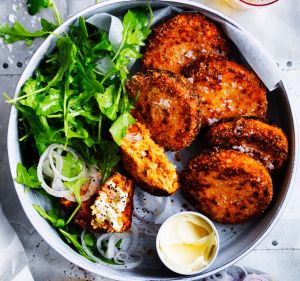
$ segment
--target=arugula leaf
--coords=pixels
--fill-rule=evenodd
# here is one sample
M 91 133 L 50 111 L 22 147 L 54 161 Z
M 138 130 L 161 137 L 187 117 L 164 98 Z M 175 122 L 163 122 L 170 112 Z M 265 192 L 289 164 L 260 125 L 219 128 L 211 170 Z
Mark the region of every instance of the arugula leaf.
M 113 60 L 117 59 L 123 49 L 127 48 L 131 48 L 133 50 L 137 50 L 137 46 L 144 46 L 144 41 L 148 36 L 152 32 L 149 26 L 152 20 L 152 14 L 150 20 L 148 17 L 148 13 L 143 9 L 136 9 L 134 10 L 129 10 L 124 17 L 123 24 L 122 41 L 118 51 L 115 56 Z M 151 9 L 149 5 L 150 15 L 151 13 Z M 122 58 L 122 56 L 119 57 Z
M 0 25 L 0 37 L 3 38 L 3 41 L 8 44 L 11 44 L 17 41 L 25 41 L 26 45 L 31 45 L 33 40 L 36 38 L 39 38 L 48 36 L 53 30 L 57 28 L 57 26 L 43 18 L 41 20 L 42 30 L 38 30 L 33 32 L 28 31 L 21 23 L 17 21 L 11 26 L 8 24 L 4 24 Z
M 51 32 L 55 30 L 55 29 L 59 26 L 55 24 L 48 21 L 44 18 L 42 18 L 41 21 L 42 30 L 45 31 Z
M 102 173 L 103 177 L 102 182 L 104 182 L 107 180 L 111 173 L 112 168 L 117 165 L 121 158 L 120 159 L 119 151 L 119 147 L 114 143 L 110 141 L 106 140 L 102 140 L 99 146 L 100 148 L 100 155 L 99 167 Z
M 115 85 L 110 85 L 105 89 L 104 93 L 97 93 L 96 95 L 96 99 L 98 103 L 100 109 L 102 113 L 106 115 L 106 110 L 112 106 L 113 104 L 113 98 L 115 89 Z
M 44 8 L 50 8 L 52 5 L 55 13 L 55 17 L 59 26 L 60 24 L 61 26 L 62 22 L 61 17 L 59 12 L 53 0 L 27 0 L 28 13 L 31 15 L 34 15 Z
M 81 73 L 83 80 L 83 82 L 82 83 L 85 89 L 91 92 L 91 96 L 89 97 L 92 97 L 95 92 L 103 92 L 104 89 L 102 85 L 97 79 L 97 77 L 95 73 L 90 69 L 85 69 L 78 59 L 77 64 L 78 68 L 80 73 Z
M 106 110 L 105 114 L 109 119 L 113 121 L 117 118 L 117 114 L 119 110 L 119 104 L 121 96 L 122 89 L 120 86 L 119 89 L 114 95 L 114 101 L 112 105 Z
M 80 192 L 82 185 L 86 183 L 90 179 L 83 177 L 85 178 L 80 178 L 74 181 L 70 182 L 65 182 L 64 185 L 69 189 L 70 189 L 75 196 L 76 199 L 78 203 L 81 203 L 81 197 Z
M 31 15 L 35 15 L 39 10 L 43 8 L 47 8 L 51 6 L 52 5 L 52 1 L 50 0 L 27 0 L 28 13 Z
M 95 261 L 89 257 L 84 250 L 82 246 L 78 241 L 79 235 L 75 234 L 73 234 L 69 233 L 61 228 L 59 230 L 62 235 L 64 236 L 68 243 L 72 244 L 77 250 L 81 255 L 88 259 L 92 261 Z
M 21 104 L 25 106 L 27 106 L 33 109 L 36 109 L 38 106 L 40 102 L 42 97 L 40 96 L 31 95 L 31 93 L 37 90 L 38 88 L 38 81 L 35 79 L 31 79 L 27 80 L 22 89 L 21 95 L 23 95 L 23 93 L 28 96 L 28 98 L 20 101 Z
M 42 123 L 41 118 L 37 118 L 35 111 L 30 108 L 26 106 L 22 106 L 19 104 L 14 104 L 14 105 L 22 116 L 22 121 L 25 126 L 29 126 L 30 130 L 34 137 L 36 146 L 38 151 L 40 155 L 45 151 L 50 144 L 54 143 L 65 144 L 65 138 L 62 137 L 62 132 L 54 127 L 45 127 L 45 124 Z
M 28 172 L 26 168 L 26 167 L 23 166 L 22 163 L 18 163 L 17 166 L 17 175 L 16 182 L 20 184 L 22 184 L 28 187 L 29 188 L 39 188 L 41 187 L 41 183 L 38 180 L 36 167 L 33 166 L 28 169 Z
M 43 208 L 36 204 L 33 204 L 33 206 L 42 217 L 51 222 L 54 227 L 59 229 L 59 232 L 64 236 L 68 243 L 73 244 L 73 245 L 81 255 L 90 260 L 95 261 L 89 257 L 85 252 L 81 244 L 78 242 L 79 236 L 78 234 L 72 234 L 68 232 L 64 229 L 62 228 L 66 228 L 66 224 L 63 218 L 57 218 L 57 214 L 51 215 L 51 210 L 48 214 Z M 89 247 L 90 247 L 94 246 L 95 242 L 92 241 L 90 235 L 85 235 L 85 239 L 88 243 Z
M 81 196 L 80 192 L 83 185 L 84 184 L 90 180 L 87 178 L 80 178 L 76 180 L 71 182 L 65 182 L 64 185 L 71 190 L 75 197 L 78 203 L 78 204 L 75 210 L 73 211 L 66 224 L 69 224 L 77 212 L 80 208 L 82 204 Z
M 151 31 L 148 24 L 149 22 L 148 13 L 143 9 L 137 9 L 135 10 L 129 10 L 125 16 L 123 22 L 124 27 L 125 29 L 123 37 L 124 37 L 124 41 L 129 45 L 140 45 L 138 46 L 144 45 L 144 41 L 148 36 L 151 32 Z
M 113 124 L 109 130 L 115 142 L 119 145 L 121 144 L 121 141 L 124 136 L 125 136 L 128 126 L 135 123 L 135 119 L 133 118 L 129 112 L 123 112 Z
M 115 247 L 119 250 L 121 250 L 121 246 L 123 238 L 122 240 L 122 238 L 120 239 L 116 242 Z
M 71 190 L 75 197 L 78 203 L 77 207 L 75 209 L 72 213 L 66 223 L 63 219 L 57 217 L 57 211 L 56 213 L 55 211 L 53 215 L 49 214 L 46 212 L 39 206 L 33 203 L 33 207 L 39 212 L 39 214 L 48 220 L 56 227 L 62 227 L 69 224 L 73 218 L 74 216 L 80 208 L 82 203 L 80 191 L 83 184 L 85 184 L 90 179 L 86 178 L 80 178 L 72 182 L 65 182 L 64 185 Z
M 57 64 L 60 66 L 56 74 L 53 79 L 49 82 L 46 88 L 47 89 L 51 88 L 52 87 L 61 81 L 65 73 L 69 71 L 73 66 L 75 64 L 76 60 L 75 61 L 77 49 L 73 42 L 71 41 L 69 37 L 64 37 L 57 40 L 56 44 L 57 48 L 58 48 L 56 61 L 57 59 Z
M 93 249 L 96 245 L 95 236 L 91 233 L 87 232 L 84 234 L 84 238 L 83 236 L 86 245 L 88 248 Z
M 61 227 L 65 226 L 65 221 L 62 219 L 61 218 L 57 219 L 57 218 L 52 216 L 46 212 L 43 208 L 36 204 L 34 204 L 32 205 L 41 216 L 48 220 L 52 223 L 54 227 Z
M 94 142 L 93 140 L 89 140 L 89 135 L 88 131 L 84 128 L 84 126 L 81 121 L 74 119 L 76 118 L 71 118 L 69 117 L 65 120 L 69 123 L 68 124 L 65 130 L 65 133 L 68 141 L 72 138 L 79 138 L 84 140 L 82 141 L 90 141 L 90 143 L 91 145 L 86 144 L 89 146 L 94 145 L 93 144 Z
M 50 31 L 40 30 L 33 32 L 28 31 L 24 26 L 20 24 L 21 23 L 17 21 L 11 26 L 8 24 L 4 24 L 0 26 L 0 37 L 2 37 L 4 42 L 10 44 L 15 43 L 13 42 L 25 40 L 26 45 L 31 45 L 33 40 L 33 39 L 48 36 L 49 32 Z
M 128 71 L 127 67 L 130 63 L 132 59 L 140 58 L 139 47 L 144 45 L 144 42 L 151 32 L 150 26 L 153 16 L 150 5 L 148 8 L 150 12 L 150 20 L 148 16 L 148 12 L 143 9 L 128 10 L 123 19 L 123 24 L 122 41 L 118 51 L 112 60 L 115 61 L 115 67 L 119 70 L 119 74 L 123 92 L 122 97 L 122 101 L 120 108 L 121 115 L 116 119 L 109 130 L 115 142 L 120 145 L 122 137 L 124 137 L 128 126 L 136 122 L 129 112 L 131 107 L 128 98 L 125 87 L 125 80 L 127 79 Z
M 71 178 L 77 176 L 80 172 L 85 164 L 83 160 L 79 159 L 75 159 L 71 153 L 70 152 L 66 152 L 68 153 L 64 156 L 62 156 L 63 162 L 62 174 L 63 176 Z
M 109 51 L 109 52 L 113 51 L 113 48 L 108 38 L 108 35 L 104 32 L 100 32 L 100 37 L 96 44 L 93 44 L 90 42 L 89 41 L 87 46 L 91 48 L 93 52 L 98 51 Z
M 113 121 L 117 118 L 117 114 L 119 110 L 119 105 L 121 94 L 121 87 L 117 90 L 115 86 L 116 85 L 111 85 L 109 86 L 108 86 L 103 94 L 101 93 L 96 94 L 96 99 L 98 103 L 100 109 L 103 114 Z
M 77 234 L 72 234 L 62 229 L 59 229 L 60 233 L 64 236 L 67 241 L 68 242 L 74 246 L 81 255 L 90 260 L 96 262 L 96 261 L 89 256 L 87 254 L 84 250 L 82 246 L 78 241 L 78 239 L 81 237 Z M 90 252 L 92 253 L 92 248 L 94 248 L 95 242 L 94 237 L 93 239 L 93 234 L 89 233 L 87 233 L 84 235 L 84 239 L 87 246 Z M 105 257 L 99 256 L 98 258 L 105 262 L 109 264 L 119 264 L 112 259 L 106 259 Z
M 82 48 L 85 44 L 88 37 L 88 33 L 84 18 L 83 17 L 79 17 L 78 22 L 78 26 L 72 25 L 70 28 L 70 37 L 71 39 L 75 44 L 78 48 Z
M 29 98 L 35 99 L 33 105 L 36 101 L 38 97 L 40 100 L 37 104 L 36 114 L 39 116 L 46 116 L 63 111 L 63 98 L 60 91 L 53 88 L 50 88 L 47 95 L 41 100 L 41 95 L 36 95 L 35 98 L 32 96 L 25 100 L 21 100 L 20 103 L 24 103 L 23 104 L 29 100 L 31 99 Z M 24 88 L 23 91 L 25 91 Z

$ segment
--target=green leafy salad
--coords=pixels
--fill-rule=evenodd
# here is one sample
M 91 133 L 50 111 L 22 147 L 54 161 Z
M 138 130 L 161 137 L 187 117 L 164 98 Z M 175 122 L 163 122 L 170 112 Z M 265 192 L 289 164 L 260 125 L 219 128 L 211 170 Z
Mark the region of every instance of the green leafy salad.
M 140 48 L 150 33 L 150 26 L 153 15 L 149 5 L 148 8 L 128 10 L 120 22 L 121 31 L 119 41 L 111 36 L 110 32 L 101 28 L 97 22 L 81 17 L 71 26 L 68 33 L 57 35 L 55 49 L 43 59 L 39 66 L 23 86 L 18 96 L 12 100 L 6 95 L 7 101 L 17 108 L 19 116 L 19 136 L 24 162 L 17 165 L 17 182 L 38 193 L 50 202 L 51 207 L 47 208 L 37 205 L 32 206 L 55 227 L 62 237 L 82 255 L 91 260 L 115 265 L 119 263 L 108 255 L 95 256 L 96 238 L 91 232 L 83 232 L 72 224 L 72 220 L 84 200 L 88 199 L 95 191 L 99 183 L 103 183 L 110 175 L 112 170 L 120 161 L 119 145 L 126 132 L 128 126 L 136 122 L 129 112 L 134 106 L 134 101 L 129 99 L 124 85 L 129 73 L 128 69 L 135 59 L 141 58 Z M 15 27 L 7 27 L 9 33 L 5 41 L 11 43 L 17 40 L 33 40 L 32 33 L 26 37 L 27 32 L 22 26 L 15 23 Z M 52 0 L 34 1 L 28 0 L 30 13 L 34 14 L 41 8 L 53 5 Z M 77 205 L 70 215 L 65 213 L 59 203 L 62 197 Z M 43 30 L 37 32 L 48 34 L 54 29 L 55 25 L 42 20 Z M 108 246 L 104 240 L 98 246 L 104 253 Z M 115 242 L 115 247 L 119 248 L 122 242 L 122 237 Z M 83 186 L 88 186 L 87 190 L 81 191 Z

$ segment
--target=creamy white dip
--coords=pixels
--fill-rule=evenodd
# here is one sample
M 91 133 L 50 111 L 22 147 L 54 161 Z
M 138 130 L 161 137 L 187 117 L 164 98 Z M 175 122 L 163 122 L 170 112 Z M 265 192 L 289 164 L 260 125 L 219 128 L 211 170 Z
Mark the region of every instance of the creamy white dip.
M 207 267 L 216 255 L 218 241 L 215 230 L 201 217 L 189 212 L 183 212 L 185 213 L 175 215 L 165 222 L 159 231 L 157 239 L 157 250 L 161 259 L 167 267 L 176 272 L 182 274 L 195 274 Z

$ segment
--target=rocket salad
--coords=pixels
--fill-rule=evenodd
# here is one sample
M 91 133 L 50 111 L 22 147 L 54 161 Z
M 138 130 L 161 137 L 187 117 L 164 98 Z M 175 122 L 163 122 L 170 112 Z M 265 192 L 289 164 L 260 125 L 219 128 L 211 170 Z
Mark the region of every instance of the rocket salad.
M 49 210 L 44 210 L 40 205 L 33 205 L 40 215 L 47 219 L 58 231 L 80 254 L 93 261 L 102 262 L 118 265 L 122 264 L 121 252 L 117 262 L 110 253 L 95 257 L 96 239 L 90 232 L 81 233 L 72 224 L 72 219 L 84 200 L 88 200 L 96 189 L 97 185 L 106 180 L 120 160 L 119 145 L 129 125 L 135 123 L 135 119 L 131 116 L 130 111 L 134 105 L 134 101 L 129 99 L 125 87 L 125 81 L 129 73 L 128 66 L 135 60 L 141 57 L 140 50 L 151 31 L 150 26 L 153 16 L 150 6 L 146 9 L 138 9 L 130 10 L 124 15 L 122 23 L 122 35 L 119 42 L 111 39 L 110 34 L 97 25 L 81 17 L 71 26 L 69 33 L 57 36 L 56 46 L 53 52 L 45 57 L 32 76 L 26 81 L 17 97 L 10 99 L 7 95 L 7 102 L 12 104 L 17 108 L 19 115 L 19 139 L 24 152 L 25 167 L 20 162 L 17 166 L 17 182 L 24 185 L 29 189 L 33 189 L 49 199 L 52 206 Z M 58 198 L 63 197 L 78 204 L 72 214 L 67 216 L 60 208 Z M 105 249 L 111 252 L 111 246 L 107 246 L 102 240 L 97 247 L 100 253 L 105 253 Z M 113 246 L 119 249 L 124 236 L 120 237 Z M 87 185 L 87 190 L 82 191 L 83 185 Z M 27 160 L 26 153 L 30 156 Z

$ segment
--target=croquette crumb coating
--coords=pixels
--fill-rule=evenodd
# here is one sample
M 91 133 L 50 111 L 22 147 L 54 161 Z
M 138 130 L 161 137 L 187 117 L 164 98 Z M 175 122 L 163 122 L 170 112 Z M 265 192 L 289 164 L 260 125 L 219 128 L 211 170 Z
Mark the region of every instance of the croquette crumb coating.
M 121 146 L 123 166 L 141 188 L 153 195 L 158 196 L 168 196 L 174 193 L 179 188 L 178 177 L 175 167 L 167 158 L 162 147 L 156 144 L 150 137 L 150 133 L 143 124 L 137 122 L 137 123 L 129 127 L 126 135 L 122 140 Z
M 201 125 L 201 120 L 200 101 L 198 95 L 194 93 L 190 84 L 183 76 L 164 70 L 150 70 L 145 73 L 138 73 L 129 80 L 126 85 L 130 98 L 138 98 L 135 104 L 135 108 L 132 110 L 132 114 L 139 122 L 144 123 L 149 130 L 154 141 L 165 149 L 174 151 L 182 149 L 190 145 L 197 135 Z
M 211 127 L 206 136 L 206 140 L 209 147 L 214 147 L 228 149 L 234 149 L 245 153 L 259 161 L 270 171 L 278 171 L 286 160 L 288 155 L 288 140 L 282 129 L 274 125 L 270 125 L 257 119 L 247 118 L 240 118 L 236 119 L 215 124 Z
M 183 196 L 198 210 L 217 222 L 235 224 L 244 222 L 264 212 L 272 200 L 273 190 L 271 177 L 265 167 L 259 162 L 247 155 L 233 150 L 220 150 L 218 151 L 208 151 L 204 152 L 192 160 L 190 162 L 187 168 L 181 174 L 181 183 Z
M 204 55 L 187 67 L 182 73 L 192 84 L 195 92 L 200 96 L 202 113 L 202 125 L 205 127 L 213 124 L 221 119 L 238 117 L 243 116 L 251 116 L 263 119 L 265 118 L 267 109 L 267 103 L 266 90 L 259 78 L 252 72 L 241 66 L 235 62 L 227 59 L 221 56 L 213 55 Z
M 205 17 L 201 15 L 192 13 L 187 13 L 183 14 L 180 14 L 165 21 L 157 25 L 149 37 L 145 50 L 143 60 L 144 66 L 149 69 L 165 69 L 173 72 L 180 73 L 181 69 L 188 65 L 202 53 L 211 53 L 225 55 L 228 53 L 229 47 L 221 32 L 215 24 Z

